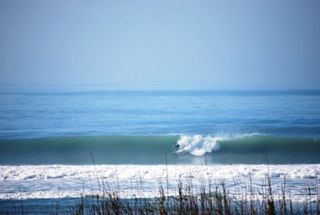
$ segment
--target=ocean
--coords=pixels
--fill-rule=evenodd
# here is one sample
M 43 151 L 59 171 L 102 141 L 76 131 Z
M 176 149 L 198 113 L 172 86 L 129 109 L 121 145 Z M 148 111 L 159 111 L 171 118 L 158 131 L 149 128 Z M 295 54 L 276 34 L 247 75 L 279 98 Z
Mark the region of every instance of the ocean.
M 259 184 L 266 174 L 272 178 L 277 188 L 286 177 L 293 200 L 301 202 L 307 188 L 318 185 L 320 176 L 320 90 L 223 90 L 201 91 L 132 91 L 106 90 L 101 88 L 0 88 L 0 207 L 4 208 L 9 200 L 48 199 L 68 198 L 98 193 L 99 189 L 96 179 L 106 180 L 111 188 L 116 186 L 123 198 L 141 197 L 142 198 L 159 196 L 158 187 L 166 181 L 168 192 L 174 194 L 178 180 L 194 180 L 195 186 L 205 180 L 224 180 L 234 192 L 248 176 L 252 177 L 254 184 Z

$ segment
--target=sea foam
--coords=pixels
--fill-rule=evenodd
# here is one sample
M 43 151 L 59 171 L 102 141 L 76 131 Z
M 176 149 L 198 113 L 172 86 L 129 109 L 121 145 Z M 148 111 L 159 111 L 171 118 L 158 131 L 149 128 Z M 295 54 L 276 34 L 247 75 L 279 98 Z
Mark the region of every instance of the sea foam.
M 259 186 L 265 181 L 266 176 L 271 177 L 273 184 L 273 188 L 276 194 L 281 192 L 281 185 L 286 177 L 286 187 L 291 193 L 293 201 L 303 201 L 305 190 L 312 186 L 316 187 L 320 178 L 320 164 L 278 165 L 246 165 L 242 164 L 232 165 L 215 165 L 104 165 L 45 165 L 35 166 L 31 165 L 11 166 L 0 166 L 0 199 L 52 198 L 75 197 L 82 195 L 94 195 L 100 193 L 102 181 L 108 191 L 117 191 L 122 198 L 143 197 L 143 198 L 156 197 L 159 195 L 159 186 L 163 185 L 168 189 L 167 192 L 172 195 L 176 195 L 178 182 L 181 181 L 187 184 L 191 182 L 196 190 L 200 190 L 201 185 L 210 183 L 212 185 L 223 182 L 227 185 L 230 192 L 235 194 L 249 184 L 250 177 L 254 186 L 259 190 Z
M 211 153 L 211 152 L 219 150 L 219 145 L 218 141 L 223 139 L 223 137 L 207 136 L 197 135 L 191 136 L 185 135 L 181 135 L 181 136 L 177 143 L 177 153 L 189 152 L 191 154 L 197 156 L 201 156 L 207 153 Z

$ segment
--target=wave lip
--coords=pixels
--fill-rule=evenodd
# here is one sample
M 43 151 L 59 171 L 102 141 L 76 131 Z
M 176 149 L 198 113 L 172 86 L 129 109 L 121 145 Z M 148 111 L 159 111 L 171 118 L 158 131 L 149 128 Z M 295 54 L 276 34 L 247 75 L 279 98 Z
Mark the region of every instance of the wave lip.
M 176 144 L 176 153 L 179 154 L 187 153 L 196 156 L 201 156 L 215 152 L 220 152 L 215 155 L 221 154 L 220 155 L 226 154 L 241 155 L 245 156 L 261 155 L 270 156 L 282 154 L 284 156 L 314 156 L 316 152 L 320 150 L 320 141 L 316 138 L 292 137 L 273 136 L 256 133 L 250 133 L 252 134 L 232 135 L 218 135 L 214 136 L 210 135 L 206 136 L 197 134 L 198 135 L 181 135 Z
M 214 151 L 218 151 L 220 147 L 218 142 L 223 139 L 223 137 L 195 135 L 194 136 L 182 135 L 178 141 L 176 146 L 177 148 L 177 153 L 181 153 L 188 152 L 193 155 L 198 156 L 202 156 L 207 153 L 210 153 Z

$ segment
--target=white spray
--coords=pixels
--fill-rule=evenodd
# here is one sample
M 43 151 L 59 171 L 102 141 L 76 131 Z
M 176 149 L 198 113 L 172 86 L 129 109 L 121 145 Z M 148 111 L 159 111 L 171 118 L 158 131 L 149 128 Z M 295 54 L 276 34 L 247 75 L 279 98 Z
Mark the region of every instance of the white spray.
M 201 156 L 207 153 L 211 153 L 211 152 L 219 150 L 219 143 L 217 143 L 223 139 L 222 137 L 196 135 L 192 136 L 182 135 L 178 141 L 177 144 L 178 147 L 177 152 L 178 153 L 188 152 L 193 155 L 197 156 Z

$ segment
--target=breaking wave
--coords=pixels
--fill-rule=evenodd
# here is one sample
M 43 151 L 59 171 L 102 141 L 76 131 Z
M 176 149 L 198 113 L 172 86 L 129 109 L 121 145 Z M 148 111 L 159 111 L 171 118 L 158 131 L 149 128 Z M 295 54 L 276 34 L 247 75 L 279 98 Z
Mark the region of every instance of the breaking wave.
M 211 152 L 219 150 L 219 145 L 218 141 L 224 140 L 223 139 L 223 137 L 208 136 L 196 135 L 192 136 L 182 135 L 178 141 L 176 146 L 177 150 L 176 152 L 179 153 L 188 152 L 193 155 L 197 156 L 201 156 L 207 153 L 211 153 Z
M 288 137 L 271 136 L 258 134 L 247 134 L 243 135 L 233 135 L 211 136 L 196 135 L 190 136 L 186 135 L 182 135 L 178 141 L 176 145 L 176 153 L 189 153 L 196 156 L 202 156 L 208 153 L 218 152 L 221 153 L 251 153 L 268 152 L 272 153 L 289 152 L 297 153 L 317 151 L 320 150 L 320 141 L 316 138 Z

